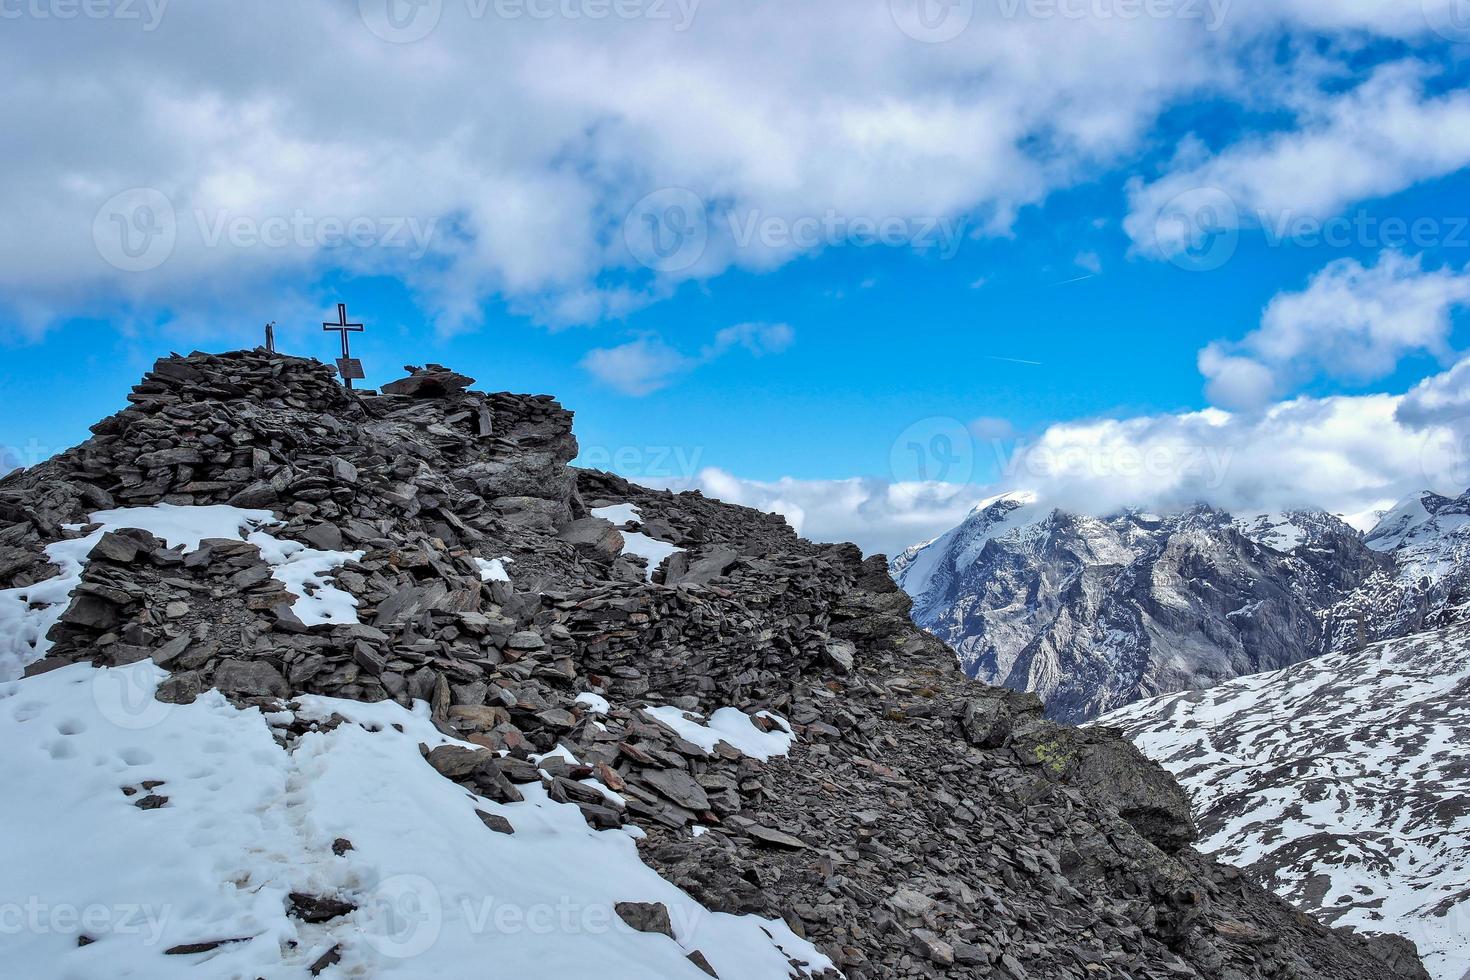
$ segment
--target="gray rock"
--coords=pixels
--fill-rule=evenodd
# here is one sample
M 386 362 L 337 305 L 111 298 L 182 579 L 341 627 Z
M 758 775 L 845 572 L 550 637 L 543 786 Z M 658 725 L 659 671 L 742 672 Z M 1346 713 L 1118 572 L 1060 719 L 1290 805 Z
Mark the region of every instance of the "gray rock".
M 843 640 L 832 640 L 825 643 L 823 649 L 828 661 L 839 674 L 845 675 L 851 673 L 855 666 L 856 646 L 851 641 Z
M 114 532 L 106 532 L 93 548 L 89 557 L 93 560 L 105 560 L 123 564 L 131 563 L 136 559 L 140 548 L 140 541 Z
M 203 678 L 197 671 L 171 674 L 160 683 L 155 693 L 156 701 L 173 704 L 192 704 L 203 691 Z
M 120 623 L 119 613 L 116 606 L 98 596 L 90 594 L 81 594 L 76 596 L 61 617 L 61 621 L 67 625 L 99 631 L 108 629 Z
M 667 769 L 645 770 L 639 774 L 640 780 L 674 803 L 694 811 L 703 811 L 709 809 L 710 801 L 704 789 L 684 770 Z
M 611 561 L 622 553 L 624 542 L 623 536 L 611 522 L 596 517 L 588 517 L 571 522 L 558 532 L 558 539 L 568 543 L 578 550 L 600 560 Z
M 676 939 L 667 907 L 661 903 L 619 902 L 615 906 L 615 910 L 619 917 L 635 931 L 664 935 L 671 939 Z
M 788 850 L 805 850 L 808 845 L 798 838 L 773 828 L 757 824 L 747 827 L 745 832 L 754 840 L 763 845 L 774 848 Z
M 411 373 L 409 377 L 383 385 L 381 391 L 385 394 L 406 396 L 416 398 L 443 398 L 465 390 L 469 385 L 474 383 L 474 379 L 432 363 L 423 368 L 407 366 L 403 369 Z
M 508 639 L 506 646 L 512 650 L 531 651 L 540 650 L 546 646 L 545 640 L 538 632 L 531 630 L 524 630 L 513 633 Z
M 507 819 L 501 816 L 477 810 L 476 814 L 489 830 L 502 834 L 511 835 L 515 833 L 514 828 Z
M 277 669 L 264 661 L 256 660 L 248 661 L 230 658 L 223 661 L 215 670 L 211 685 L 227 695 L 286 697 L 289 693 L 288 685 Z
M 699 557 L 691 558 L 677 553 L 670 558 L 671 565 L 666 569 L 665 584 L 677 584 L 704 585 L 722 577 L 737 563 L 739 556 L 733 549 L 723 546 L 717 546 L 704 551 Z M 672 563 L 675 559 L 679 559 L 679 563 L 676 567 Z

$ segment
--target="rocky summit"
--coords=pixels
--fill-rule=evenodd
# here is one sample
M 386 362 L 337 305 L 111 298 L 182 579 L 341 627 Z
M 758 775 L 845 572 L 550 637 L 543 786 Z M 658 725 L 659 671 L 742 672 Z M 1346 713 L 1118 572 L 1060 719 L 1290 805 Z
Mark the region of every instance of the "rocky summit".
M 571 414 L 549 397 L 474 392 L 468 377 L 432 364 L 374 394 L 345 391 L 321 363 L 255 351 L 163 358 L 85 444 L 0 482 L 0 704 L 7 879 L 47 907 L 129 908 L 155 914 L 78 916 L 0 940 L 7 960 L 26 976 L 455 977 L 992 977 L 1004 980 L 1212 980 L 1425 978 L 1408 943 L 1327 928 L 1196 850 L 1187 799 L 1173 779 L 1108 727 L 1082 731 L 1044 720 L 1037 697 L 967 680 L 948 646 L 915 626 L 882 557 L 799 539 L 780 518 L 700 497 L 641 489 L 613 475 L 575 469 Z

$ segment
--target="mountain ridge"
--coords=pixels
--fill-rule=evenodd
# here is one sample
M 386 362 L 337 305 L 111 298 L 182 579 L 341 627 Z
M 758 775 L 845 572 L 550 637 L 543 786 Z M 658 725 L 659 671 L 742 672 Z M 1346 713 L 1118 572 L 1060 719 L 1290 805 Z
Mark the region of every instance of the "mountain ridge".
M 1053 716 L 1077 722 L 1145 697 L 1216 683 L 1455 620 L 1470 581 L 1470 529 L 1461 518 L 1470 508 L 1469 492 L 1457 501 L 1439 497 L 1433 511 L 1400 504 L 1366 535 L 1326 511 L 1303 510 L 1240 517 L 1203 505 L 1164 515 L 1129 509 L 1109 517 L 1089 517 L 1021 502 L 1014 496 L 994 498 L 945 535 L 900 554 L 889 564 L 896 581 L 915 597 L 915 621 L 956 648 L 968 675 L 1043 695 Z
M 578 975 L 599 954 L 614 976 L 777 977 L 1226 978 L 1424 977 L 1404 943 L 1329 931 L 1188 846 L 1196 834 L 1180 787 L 1117 735 L 1053 725 L 1034 696 L 978 685 L 960 675 L 953 652 L 909 622 L 910 599 L 854 546 L 806 543 L 779 518 L 694 495 L 645 490 L 609 474 L 575 470 L 571 414 L 549 397 L 470 392 L 468 378 L 431 364 L 376 394 L 348 394 L 321 363 L 256 351 L 163 358 L 85 444 L 0 481 L 0 604 L 14 679 L 0 684 L 0 726 L 19 751 L 0 759 L 9 783 L 32 790 L 0 799 L 8 826 L 0 854 L 22 888 L 59 907 L 90 893 L 172 908 L 151 939 L 120 928 L 28 932 L 0 940 L 32 977 L 130 969 L 143 975 L 309 976 L 479 975 L 487 955 L 527 975 Z M 485 930 L 484 901 L 540 910 L 556 893 L 604 925 Z M 68 845 L 76 863 L 37 860 Z

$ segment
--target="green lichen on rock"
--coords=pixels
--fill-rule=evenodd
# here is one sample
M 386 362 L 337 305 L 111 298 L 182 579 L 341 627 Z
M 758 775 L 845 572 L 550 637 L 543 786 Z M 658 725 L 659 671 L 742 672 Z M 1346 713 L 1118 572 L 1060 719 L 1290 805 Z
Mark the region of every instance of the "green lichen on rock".
M 1076 757 L 1075 749 L 1068 738 L 1058 738 L 1050 740 L 1039 741 L 1030 746 L 1030 752 L 1039 764 L 1045 767 L 1050 774 L 1056 777 L 1064 775 Z

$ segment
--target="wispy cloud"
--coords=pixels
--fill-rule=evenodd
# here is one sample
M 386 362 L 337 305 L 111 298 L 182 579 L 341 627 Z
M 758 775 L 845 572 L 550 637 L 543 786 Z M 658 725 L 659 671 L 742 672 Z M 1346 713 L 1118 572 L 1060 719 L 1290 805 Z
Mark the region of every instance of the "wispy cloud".
M 580 365 L 602 383 L 624 394 L 641 397 L 668 386 L 683 376 L 736 350 L 758 357 L 782 353 L 795 342 L 795 332 L 786 323 L 759 323 L 751 322 L 723 328 L 696 354 L 684 354 L 653 334 L 646 334 L 622 345 L 590 350 L 582 360 Z

